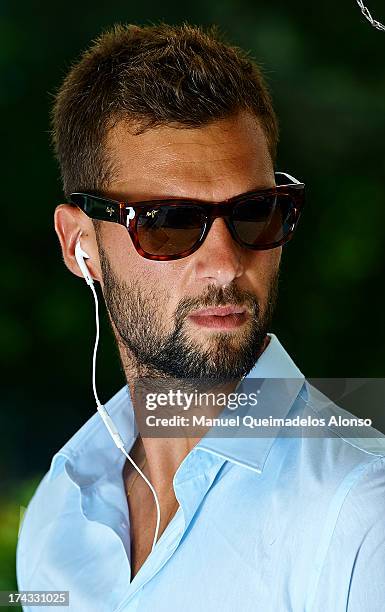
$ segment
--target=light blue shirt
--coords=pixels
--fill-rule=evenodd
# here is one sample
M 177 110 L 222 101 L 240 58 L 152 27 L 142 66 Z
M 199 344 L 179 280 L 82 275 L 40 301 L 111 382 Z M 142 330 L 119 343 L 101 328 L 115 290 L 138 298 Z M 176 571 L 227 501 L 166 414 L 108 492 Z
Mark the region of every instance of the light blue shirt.
M 126 459 L 114 444 L 97 412 L 53 458 L 50 469 L 41 482 L 25 514 L 17 548 L 17 573 L 19 590 L 68 590 L 72 612 L 385 612 L 385 436 L 374 431 L 375 438 L 345 438 L 339 427 L 329 427 L 326 437 L 210 437 L 208 432 L 185 458 L 174 476 L 173 485 L 180 507 L 140 570 L 130 583 L 130 525 L 122 472 Z M 273 333 L 270 342 L 248 377 L 266 379 L 291 379 L 290 390 L 275 381 L 269 399 L 273 413 L 282 417 L 346 413 L 334 404 L 326 406 L 322 395 L 306 381 Z M 130 451 L 138 432 L 128 390 L 125 386 L 105 405 Z M 40 607 L 24 607 L 33 612 Z

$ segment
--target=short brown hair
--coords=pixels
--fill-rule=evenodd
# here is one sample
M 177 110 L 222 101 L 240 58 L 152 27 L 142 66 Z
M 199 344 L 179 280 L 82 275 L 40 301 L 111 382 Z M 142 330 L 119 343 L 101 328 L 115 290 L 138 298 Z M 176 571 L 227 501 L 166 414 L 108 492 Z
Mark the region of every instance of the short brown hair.
M 163 24 L 140 27 L 131 25 L 117 25 L 100 36 L 71 69 L 56 95 L 52 115 L 52 137 L 56 155 L 60 165 L 64 191 L 67 197 L 73 191 L 100 190 L 109 183 L 113 170 L 104 146 L 108 130 L 119 120 L 132 121 L 137 133 L 162 125 L 173 125 L 177 127 L 198 127 L 245 109 L 251 111 L 259 120 L 266 136 L 270 154 L 274 163 L 278 138 L 278 126 L 268 90 L 258 66 L 240 49 L 223 42 L 215 27 L 203 32 L 202 28 L 185 24 L 176 26 Z

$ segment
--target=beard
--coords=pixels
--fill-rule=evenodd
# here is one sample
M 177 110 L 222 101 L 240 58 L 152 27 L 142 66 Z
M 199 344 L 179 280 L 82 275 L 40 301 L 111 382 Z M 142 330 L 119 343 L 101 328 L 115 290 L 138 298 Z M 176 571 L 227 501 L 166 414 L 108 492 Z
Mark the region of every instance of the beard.
M 263 309 L 254 294 L 248 291 L 239 289 L 234 282 L 222 288 L 211 284 L 200 297 L 181 299 L 171 318 L 171 331 L 167 331 L 165 318 L 162 314 L 169 298 L 167 291 L 140 284 L 139 278 L 129 282 L 122 282 L 113 271 L 99 239 L 99 254 L 103 279 L 103 294 L 111 322 L 119 337 L 117 341 L 125 355 L 121 355 L 124 370 L 124 358 L 130 362 L 134 360 L 137 377 L 168 378 L 201 381 L 210 381 L 219 383 L 240 378 L 248 374 L 255 364 L 262 350 L 271 321 L 276 302 L 278 290 L 279 267 L 270 283 L 267 299 Z M 187 318 L 190 312 L 201 308 L 216 307 L 225 305 L 246 306 L 251 316 L 243 326 L 234 333 L 212 332 L 201 345 L 189 335 Z

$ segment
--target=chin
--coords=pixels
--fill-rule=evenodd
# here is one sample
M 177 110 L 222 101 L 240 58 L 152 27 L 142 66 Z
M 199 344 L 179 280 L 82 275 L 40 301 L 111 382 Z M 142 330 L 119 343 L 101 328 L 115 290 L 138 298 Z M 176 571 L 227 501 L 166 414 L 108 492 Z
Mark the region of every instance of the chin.
M 249 325 L 237 329 L 227 330 L 219 330 L 206 329 L 198 330 L 194 333 L 190 333 L 188 334 L 191 340 L 191 342 L 195 344 L 197 349 L 209 350 L 220 345 L 235 348 L 242 348 L 250 342 L 251 342 L 251 330 Z

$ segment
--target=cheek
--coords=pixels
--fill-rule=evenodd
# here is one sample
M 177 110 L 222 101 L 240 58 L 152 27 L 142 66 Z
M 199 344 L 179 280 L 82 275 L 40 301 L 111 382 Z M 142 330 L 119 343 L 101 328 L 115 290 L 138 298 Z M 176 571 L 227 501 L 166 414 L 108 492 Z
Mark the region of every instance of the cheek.
M 127 231 L 124 227 L 111 224 L 105 224 L 102 237 L 103 248 L 113 269 L 116 278 L 126 283 L 134 282 L 140 286 L 146 285 L 151 286 L 161 286 L 160 271 L 153 262 L 144 258 L 138 254 Z
M 282 251 L 282 247 L 277 247 L 277 248 L 265 251 L 258 251 L 250 252 L 250 258 L 248 262 L 247 268 L 250 280 L 253 286 L 259 288 L 263 293 L 265 298 L 273 281 L 276 276 L 279 269 Z
M 175 307 L 182 296 L 183 289 L 182 282 L 185 264 L 181 261 L 159 262 L 146 259 L 137 253 L 125 228 L 119 227 L 106 228 L 103 234 L 103 245 L 117 278 L 126 283 L 134 283 L 144 294 L 156 296 L 164 305 L 164 309 L 168 311 Z
M 136 255 L 137 255 L 127 230 L 122 226 L 106 223 L 102 227 L 100 234 L 103 249 L 107 256 L 114 273 L 119 279 L 126 280 L 137 266 Z
M 269 269 L 271 273 L 271 276 L 274 276 L 278 269 L 279 269 L 282 252 L 282 247 L 277 247 L 277 248 L 266 251 L 264 253 L 266 257 L 265 264 L 267 269 Z

